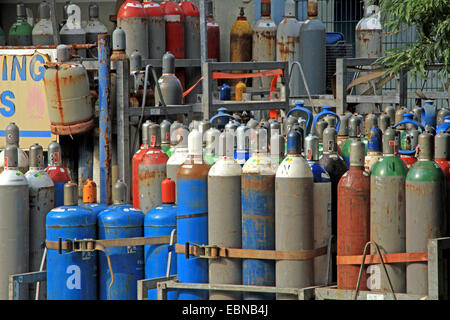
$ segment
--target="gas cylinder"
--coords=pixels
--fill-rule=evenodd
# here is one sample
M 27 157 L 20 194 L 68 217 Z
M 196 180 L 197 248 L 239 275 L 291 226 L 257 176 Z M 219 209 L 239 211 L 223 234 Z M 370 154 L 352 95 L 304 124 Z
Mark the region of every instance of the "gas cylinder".
M 242 249 L 275 250 L 275 177 L 276 171 L 272 164 L 267 148 L 267 134 L 264 128 L 250 129 L 250 140 L 251 156 L 243 166 L 241 183 L 242 195 L 241 201 L 242 211 Z M 242 259 L 243 275 L 243 285 L 275 286 L 275 262 L 271 260 Z M 274 296 L 272 294 L 250 293 L 244 293 L 244 299 L 270 299 Z
M 55 141 L 54 141 L 48 145 L 48 167 L 44 170 L 48 173 L 54 184 L 54 207 L 58 207 L 64 205 L 64 185 L 68 182 L 72 180 L 68 171 L 62 164 L 62 151 L 60 145 Z
M 289 61 L 289 69 L 293 71 L 290 74 L 290 87 L 289 91 L 291 96 L 295 96 L 299 95 L 300 84 L 302 81 L 300 72 L 298 68 L 292 68 L 293 61 L 299 61 L 300 33 L 301 22 L 296 19 L 295 5 L 294 0 L 286 0 L 285 5 L 285 10 L 284 19 L 279 23 L 277 31 L 277 42 L 276 61 Z
M 225 131 L 227 131 L 231 132 L 234 138 L 234 149 L 236 152 L 237 148 L 237 140 L 236 131 L 237 129 L 240 125 L 240 123 L 235 120 L 231 118 L 230 118 L 229 122 L 225 125 Z
M 395 120 L 394 122 L 390 121 L 393 126 L 403 120 L 404 120 L 404 114 L 408 113 L 408 110 L 404 107 L 399 107 L 395 112 Z M 402 125 L 398 125 L 396 128 L 400 133 L 400 143 L 399 148 L 405 148 L 404 143 L 402 144 L 403 137 L 404 137 L 406 129 L 406 125 L 404 124 L 400 124 Z
M 256 120 L 252 118 L 253 119 L 251 119 L 247 122 L 247 126 L 252 129 L 256 128 L 257 124 L 258 126 L 258 121 L 256 121 Z
M 448 203 L 450 200 L 450 134 L 442 132 L 435 136 L 435 161 L 441 168 L 446 178 L 446 199 L 444 203 Z M 450 229 L 450 218 L 447 216 L 450 212 L 450 208 L 449 210 L 446 205 L 446 210 L 445 214 L 446 222 L 445 224 L 447 228 L 447 234 Z
M 348 139 L 348 134 L 349 120 L 352 114 L 348 112 L 349 113 L 341 114 L 340 117 L 341 122 L 340 124 L 340 128 L 339 128 L 337 141 L 339 149 L 341 149 L 343 145 Z
M 235 158 L 238 164 L 242 167 L 249 158 L 250 157 L 249 150 L 249 139 L 250 129 L 251 128 L 246 125 L 240 125 L 236 130 L 236 136 L 237 142 L 236 153 Z
M 395 123 L 395 119 L 396 109 L 393 105 L 389 105 L 385 107 L 383 111 L 388 115 L 390 119 L 390 123 L 393 124 Z
M 408 169 L 416 162 L 417 162 L 416 152 L 416 148 L 418 144 L 418 137 L 420 133 L 419 130 L 413 129 L 414 130 L 410 130 L 403 136 L 406 149 L 407 150 L 399 150 L 400 156 L 402 160 L 406 165 Z
M 44 250 L 42 244 L 45 240 L 45 221 L 47 213 L 54 208 L 54 183 L 44 169 L 44 165 L 43 148 L 39 144 L 35 144 L 30 147 L 30 169 L 25 175 L 29 188 L 29 237 L 30 241 L 29 254 L 29 269 L 31 272 L 39 270 Z M 45 282 L 41 282 L 39 300 L 45 299 L 46 286 Z M 31 284 L 29 298 L 35 299 L 35 286 Z
M 382 254 L 395 253 L 401 253 L 405 252 L 405 181 L 408 169 L 402 160 L 398 157 L 399 137 L 399 132 L 389 127 L 385 132 L 383 138 L 383 157 L 373 166 L 371 174 L 370 216 L 371 222 L 370 233 L 371 241 L 376 242 L 379 247 Z M 406 288 L 405 268 L 405 264 L 387 264 L 386 267 L 392 285 L 395 292 L 405 292 Z M 376 264 L 369 267 L 367 271 L 373 278 L 370 282 L 369 290 L 390 292 L 390 286 L 380 264 Z M 371 254 L 376 254 L 374 247 Z
M 252 60 L 252 42 L 253 32 L 251 27 L 247 20 L 243 7 L 240 7 L 240 12 L 239 16 L 232 26 L 230 33 L 230 62 L 243 62 Z M 244 79 L 238 79 L 234 80 L 230 80 L 230 85 L 234 85 L 238 82 Z M 241 70 L 233 72 L 236 73 L 243 73 L 247 71 Z M 250 86 L 252 84 L 249 78 L 246 83 Z
M 140 208 L 139 201 L 139 181 L 138 168 L 142 161 L 145 155 L 149 148 L 149 143 L 148 138 L 149 128 L 152 124 L 151 120 L 147 120 L 142 126 L 142 144 L 140 148 L 134 155 L 132 159 L 132 199 L 133 207 Z
M 67 7 L 66 11 L 68 15 L 67 21 L 60 31 L 60 36 L 61 44 L 86 44 L 86 34 L 85 30 L 81 27 L 81 10 L 79 6 L 71 3 Z M 86 49 L 82 49 L 78 50 L 78 54 L 82 57 L 86 57 Z
M 181 126 L 174 131 L 171 135 L 171 141 L 174 141 L 175 148 L 174 152 L 170 157 L 167 162 L 166 168 L 167 170 L 167 177 L 175 181 L 176 188 L 178 188 L 177 172 L 180 165 L 184 163 L 187 157 L 188 153 L 188 138 L 189 132 L 186 126 Z M 177 198 L 177 192 L 176 195 Z
M 184 21 L 185 35 L 184 39 L 185 43 L 185 59 L 200 59 L 200 12 L 195 2 L 191 1 L 182 0 L 179 4 L 184 16 Z M 189 67 L 191 68 L 185 68 L 185 87 L 190 88 L 201 78 L 201 70 L 198 68 Z M 186 98 L 187 103 L 195 103 L 197 99 L 196 95 L 201 93 L 201 86 L 197 86 Z
M 85 28 L 86 36 L 86 42 L 91 44 L 98 42 L 98 35 L 103 34 L 107 34 L 108 32 L 106 27 L 99 19 L 99 6 L 95 3 L 89 4 L 89 19 Z M 96 58 L 98 54 L 95 49 L 88 51 L 88 57 Z
M 445 117 L 450 115 L 450 110 L 448 108 L 442 107 L 438 112 L 436 118 L 436 125 L 437 127 L 444 122 L 444 119 Z
M 382 112 L 379 117 L 378 121 L 379 123 L 379 127 L 383 134 L 385 134 L 384 133 L 388 127 L 390 127 L 391 124 L 389 115 L 385 112 Z
M 19 143 L 20 135 L 18 126 L 12 122 L 7 126 L 5 130 L 5 134 L 6 146 L 13 145 L 17 147 L 18 157 L 18 166 L 20 172 L 25 173 L 28 171 L 29 161 L 27 154 L 23 150 L 19 148 Z M 5 151 L 3 150 L 0 154 L 0 174 L 4 169 L 4 163 Z
M 188 242 L 200 245 L 208 244 L 208 172 L 210 167 L 202 158 L 202 138 L 198 130 L 194 129 L 188 136 L 188 144 L 189 152 L 187 158 L 177 171 L 178 184 L 177 191 L 177 202 L 178 206 L 177 217 L 177 244 L 184 245 Z M 178 254 L 177 257 L 177 278 L 179 282 L 198 283 L 208 283 L 208 261 L 204 259 L 195 259 L 191 258 L 187 259 L 185 255 Z M 177 299 L 180 300 L 203 300 L 208 299 L 208 291 L 192 291 L 185 289 L 179 289 Z
M 176 189 L 175 182 L 167 177 L 161 184 L 162 204 L 152 209 L 145 214 L 144 223 L 144 237 L 170 236 L 176 226 L 176 220 L 177 206 L 175 203 L 175 195 Z M 166 244 L 161 244 L 157 245 L 144 245 L 145 279 L 149 279 L 166 276 L 169 256 L 169 246 Z M 177 271 L 177 259 L 172 252 L 169 275 L 176 275 Z M 152 289 L 148 291 L 148 300 L 154 300 L 157 298 L 156 289 Z M 171 290 L 167 294 L 167 300 L 176 300 L 176 291 Z
M 163 55 L 166 51 L 166 32 L 165 27 L 164 12 L 162 8 L 159 3 L 152 1 L 143 1 L 143 6 L 148 25 L 148 47 L 149 59 L 161 59 Z
M 166 119 L 164 119 L 161 123 L 160 125 L 161 129 L 161 149 L 164 153 L 168 154 L 167 153 L 170 148 L 170 130 L 171 122 Z
M 58 135 L 65 135 L 76 134 L 86 132 L 93 128 L 94 124 L 89 85 L 89 81 L 86 69 L 80 63 L 69 61 L 68 47 L 60 44 L 57 48 L 57 63 L 50 64 L 46 65 L 46 71 L 44 75 L 44 81 L 51 132 Z
M 355 116 L 352 116 L 349 120 L 348 138 L 346 142 L 342 145 L 341 150 L 342 157 L 343 157 L 348 167 L 349 166 L 350 159 L 349 161 L 350 156 L 350 146 L 352 142 L 355 138 L 360 138 L 361 136 L 361 124 L 360 119 Z
M 19 3 L 16 7 L 17 16 L 17 20 L 13 23 L 9 30 L 8 39 L 8 45 L 13 46 L 27 46 L 32 45 L 32 26 L 27 22 L 27 18 L 26 9 L 23 3 Z
M 279 168 L 277 167 L 281 164 L 285 157 L 285 141 L 284 137 L 280 134 L 276 132 L 273 132 L 270 137 L 270 153 L 272 161 L 274 168 Z M 303 148 L 303 137 L 302 135 L 301 141 L 301 145 Z M 302 134 L 303 136 L 303 131 Z
M 271 14 L 271 4 L 270 0 L 261 0 L 261 17 L 255 24 L 253 30 L 253 45 L 252 49 L 253 55 L 253 61 L 260 62 L 275 61 L 276 57 L 276 46 L 277 26 L 270 16 Z M 260 77 L 253 81 L 253 86 L 256 88 L 262 88 L 267 90 L 271 87 L 272 77 Z
M 52 23 L 50 19 L 50 6 L 46 1 L 42 1 L 39 6 L 39 15 L 40 19 L 33 28 L 32 33 L 32 42 L 33 46 L 48 45 L 54 45 L 53 32 L 53 28 Z
M 284 126 L 284 135 L 286 136 L 292 128 L 293 125 L 297 123 L 298 123 L 298 118 L 292 115 L 289 115 L 285 121 Z
M 178 143 L 177 139 L 178 139 L 176 134 L 174 134 L 175 130 L 183 125 L 176 120 L 170 125 L 170 134 L 169 138 L 170 140 L 170 145 L 169 149 L 166 153 L 169 157 L 170 159 L 171 155 L 175 152 L 175 147 Z
M 207 28 L 208 50 L 208 59 L 214 59 L 218 62 L 220 62 L 220 27 L 214 19 L 213 5 L 213 1 L 211 0 L 207 2 Z
M 166 25 L 165 29 L 166 33 L 166 51 L 172 52 L 175 57 L 179 59 L 185 59 L 185 37 L 184 20 L 184 16 L 183 11 L 179 5 L 176 1 L 164 1 L 161 5 L 164 11 L 164 17 Z
M 203 120 L 199 123 L 198 128 L 198 129 L 200 133 L 202 136 L 202 146 L 203 150 L 205 149 L 206 145 L 206 139 L 205 134 L 212 126 L 212 124 L 207 120 Z
M 208 178 L 208 233 L 209 245 L 214 245 L 225 248 L 241 248 L 242 243 L 241 232 L 241 166 L 233 160 L 233 136 L 231 132 L 224 131 L 219 137 L 219 158 L 209 171 Z M 209 283 L 214 284 L 234 284 L 238 285 L 242 284 L 242 262 L 238 259 L 219 258 L 221 259 L 209 259 Z M 239 300 L 243 298 L 240 292 L 223 291 L 210 291 L 210 300 L 221 300 L 230 299 Z
M 370 173 L 372 169 L 374 164 L 378 161 L 378 159 L 382 157 L 382 134 L 381 130 L 377 127 L 371 127 L 368 131 L 367 137 L 368 141 L 367 147 L 368 149 L 367 154 L 365 157 L 364 168 L 366 172 Z
M 147 59 L 149 56 L 148 35 L 148 21 L 143 7 L 140 1 L 134 0 L 125 0 L 117 13 L 117 26 L 125 31 L 126 35 L 126 53 L 129 57 L 136 50 L 140 52 L 143 59 Z
M 168 105 L 183 105 L 183 92 L 182 85 L 180 81 L 175 74 L 175 56 L 170 52 L 166 52 L 162 59 L 162 76 L 158 80 L 162 95 L 167 106 Z M 159 107 L 162 105 L 160 99 L 159 93 L 156 87 L 154 88 L 155 96 L 155 106 Z
M 351 144 L 350 151 L 350 168 L 342 177 L 339 182 L 338 187 L 337 222 L 337 256 L 361 255 L 367 242 L 370 240 L 370 176 L 364 169 L 364 163 L 365 145 L 359 139 L 355 139 Z M 360 267 L 359 265 L 345 265 L 337 264 L 337 289 L 345 289 L 354 290 L 357 284 Z M 366 281 L 366 273 L 364 269 L 361 278 L 360 290 L 367 290 Z
M 409 169 L 405 182 L 406 194 L 406 253 L 419 252 L 427 252 L 428 239 L 443 237 L 447 233 L 445 222 L 445 177 L 443 172 L 439 166 L 434 160 L 434 139 L 432 135 L 428 133 L 423 133 L 419 135 L 419 148 L 418 161 Z M 406 270 L 406 292 L 410 294 L 424 295 L 428 294 L 428 266 L 427 262 L 413 262 L 407 263 Z
M 205 140 L 206 143 L 204 155 L 204 159 L 211 167 L 216 162 L 218 158 L 219 144 L 219 138 L 220 134 L 221 134 L 219 130 L 215 128 L 211 128 L 207 130 L 203 136 Z M 230 132 L 231 136 L 234 141 L 234 136 L 232 132 Z
M 348 168 L 344 160 L 337 152 L 337 133 L 335 128 L 325 128 L 323 135 L 323 153 L 319 160 L 319 162 L 328 173 L 330 175 L 332 188 L 332 195 L 331 218 L 332 234 L 335 238 L 337 230 L 337 187 L 342 175 L 346 172 Z M 335 262 L 336 257 L 333 253 L 332 258 L 332 280 L 335 281 L 336 277 L 336 266 Z
M 231 90 L 230 86 L 226 83 L 225 83 L 221 86 L 219 96 L 220 94 L 220 100 L 223 101 L 227 101 L 231 100 Z
M 68 253 L 63 250 L 61 255 L 57 249 L 48 249 L 47 256 L 47 300 L 97 300 L 97 252 L 93 251 L 85 252 L 72 252 Z M 97 218 L 95 214 L 90 210 L 77 206 L 78 198 L 78 189 L 76 184 L 69 182 L 64 187 L 64 205 L 54 209 L 49 212 L 46 217 L 46 240 L 50 241 L 82 239 L 97 239 L 97 232 L 96 228 Z
M 147 212 L 151 209 L 161 204 L 161 183 L 166 177 L 166 164 L 169 158 L 161 149 L 161 137 L 160 126 L 157 124 L 151 124 L 148 129 L 148 139 L 149 147 L 138 167 L 138 181 L 139 203 L 139 207 L 143 212 Z
M 3 210 L 0 216 L 0 224 L 2 228 L 1 237 L 4 244 L 0 250 L 0 254 L 3 258 L 0 276 L 0 299 L 4 300 L 8 300 L 8 289 L 9 275 L 24 273 L 29 272 L 29 188 L 27 180 L 19 170 L 18 165 L 18 151 L 16 145 L 7 145 L 5 149 L 5 169 L 0 175 L 0 202 Z M 28 292 L 24 292 L 23 300 L 28 298 Z
M 108 208 L 106 205 L 97 202 L 97 188 L 96 184 L 92 179 L 88 178 L 85 182 L 83 186 L 82 194 L 83 194 L 82 204 L 79 205 L 84 208 L 89 209 L 95 213 L 97 217 L 100 213 Z
M 326 90 L 326 33 L 325 26 L 318 18 L 318 5 L 317 0 L 308 0 L 307 10 L 308 16 L 307 20 L 302 23 L 300 29 L 300 42 L 298 55 L 309 89 L 309 94 L 324 94 Z M 300 81 L 300 95 L 306 95 L 307 93 L 303 81 Z
M 106 252 L 109 256 L 111 261 L 111 267 L 114 274 L 113 283 L 111 284 L 112 278 L 105 253 L 100 251 L 99 256 L 99 300 L 137 300 L 137 281 L 144 278 L 144 255 L 142 246 L 122 246 L 106 248 Z M 114 186 L 113 197 L 113 204 L 97 216 L 97 231 L 99 240 L 108 239 L 130 238 L 143 236 L 143 232 L 144 214 L 140 211 L 127 204 L 127 185 L 119 179 Z
M 242 101 L 243 99 L 243 94 L 247 92 L 247 88 L 245 84 L 245 83 L 240 80 L 239 81 L 235 87 L 235 101 Z
M 287 136 L 287 155 L 277 170 L 275 182 L 275 249 L 278 251 L 287 251 L 310 250 L 314 249 L 314 228 L 313 203 L 311 200 L 313 197 L 313 174 L 311 168 L 301 154 L 303 147 L 303 134 L 296 131 L 290 131 Z M 296 261 L 280 260 L 276 261 L 276 286 L 283 288 L 291 287 L 302 288 L 314 285 L 314 262 L 312 258 L 308 260 Z M 281 294 L 277 294 L 277 299 L 291 299 L 296 298 L 291 295 Z
M 319 148 L 318 150 L 319 141 L 318 137 L 310 134 L 305 139 L 305 152 L 306 159 L 312 171 L 314 180 L 313 195 L 314 237 L 314 248 L 318 248 L 328 246 L 332 235 L 331 224 L 332 220 L 331 213 L 331 182 L 329 174 L 319 163 Z M 329 277 L 329 264 L 327 256 L 319 256 L 314 258 L 314 285 L 327 285 L 331 280 Z

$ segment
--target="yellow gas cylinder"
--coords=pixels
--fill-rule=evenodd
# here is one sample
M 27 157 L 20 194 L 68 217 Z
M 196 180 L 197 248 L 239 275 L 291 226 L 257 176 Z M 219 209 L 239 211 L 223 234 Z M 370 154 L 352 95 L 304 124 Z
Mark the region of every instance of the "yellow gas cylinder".
M 240 81 L 236 84 L 235 89 L 235 100 L 238 101 L 242 101 L 243 93 L 246 93 L 246 90 L 247 88 L 244 82 Z
M 235 62 L 252 61 L 252 51 L 253 31 L 245 15 L 243 6 L 240 9 L 240 15 L 235 22 L 232 27 L 230 34 L 230 61 Z M 234 85 L 242 79 L 230 80 L 231 85 Z M 247 71 L 234 71 L 234 73 L 243 73 Z

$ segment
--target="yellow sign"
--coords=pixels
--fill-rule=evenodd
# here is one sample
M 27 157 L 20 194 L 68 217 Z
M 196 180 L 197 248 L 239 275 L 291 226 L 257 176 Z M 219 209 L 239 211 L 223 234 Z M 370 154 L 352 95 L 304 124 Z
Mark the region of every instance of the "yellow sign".
M 23 149 L 27 149 L 35 143 L 39 143 L 45 150 L 51 141 L 56 140 L 56 136 L 51 134 L 43 79 L 45 71 L 44 64 L 49 61 L 55 61 L 56 53 L 56 49 L 0 49 L 0 148 L 5 148 L 5 128 L 12 122 L 16 123 L 20 130 L 20 139 L 19 146 Z

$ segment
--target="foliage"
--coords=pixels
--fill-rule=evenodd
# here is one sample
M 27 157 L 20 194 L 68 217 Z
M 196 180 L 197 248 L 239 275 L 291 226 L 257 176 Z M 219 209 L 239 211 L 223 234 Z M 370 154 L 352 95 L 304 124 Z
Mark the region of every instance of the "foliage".
M 408 68 L 413 75 L 419 75 L 423 78 L 426 77 L 426 64 L 439 63 L 444 64 L 441 74 L 447 77 L 450 72 L 450 0 L 378 0 L 382 19 L 383 31 L 388 34 L 395 34 L 409 27 L 415 27 L 418 35 L 416 42 L 408 44 L 403 48 L 390 49 L 386 51 L 386 56 L 382 57 L 378 61 L 388 69 L 390 74 L 397 74 L 404 67 Z

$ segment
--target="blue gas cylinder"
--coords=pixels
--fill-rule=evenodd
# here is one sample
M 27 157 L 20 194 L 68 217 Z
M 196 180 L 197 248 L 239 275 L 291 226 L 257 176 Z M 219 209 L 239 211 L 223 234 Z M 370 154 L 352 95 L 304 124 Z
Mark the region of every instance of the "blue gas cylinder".
M 225 84 L 222 85 L 220 89 L 220 100 L 223 101 L 227 101 L 231 100 L 231 89 L 229 85 L 225 83 Z
M 114 280 L 110 289 L 112 277 L 108 265 L 106 256 L 104 252 L 99 252 L 99 299 L 104 300 L 137 300 L 137 281 L 143 279 L 144 275 L 143 246 L 123 246 L 106 248 L 106 251 L 110 258 L 112 270 L 114 274 Z M 130 238 L 143 236 L 143 228 L 144 214 L 139 210 L 134 208 L 130 205 L 126 204 L 127 189 L 126 184 L 119 180 L 114 186 L 114 194 L 113 204 L 107 209 L 101 212 L 97 217 L 98 235 L 99 240 L 106 239 Z
M 179 168 L 177 174 L 178 183 L 177 190 L 177 244 L 184 245 L 188 242 L 192 244 L 204 245 L 208 244 L 208 192 L 207 188 L 208 174 L 210 167 L 202 158 L 202 136 L 195 128 L 188 136 L 188 142 L 189 154 L 186 160 Z M 190 283 L 208 283 L 208 263 L 207 259 L 190 256 L 188 260 L 184 254 L 177 254 L 177 277 L 179 282 Z M 197 300 L 208 299 L 208 291 L 180 289 L 177 296 L 177 300 Z
M 47 258 L 47 300 L 97 300 L 97 251 L 83 252 L 60 253 L 55 249 L 48 249 Z M 77 206 L 77 202 L 78 194 L 77 185 L 73 183 L 67 183 L 64 187 L 64 206 L 53 209 L 47 214 L 46 221 L 46 239 L 49 241 L 56 241 L 60 238 L 63 240 L 86 239 L 96 239 L 96 215 L 90 210 Z
M 176 221 L 177 207 L 175 203 L 175 182 L 169 178 L 161 182 L 162 198 L 162 204 L 152 209 L 145 215 L 144 222 L 144 237 L 170 236 L 173 230 L 176 229 Z M 160 244 L 156 245 L 144 245 L 145 279 L 151 279 L 166 276 L 169 254 L 169 245 L 165 244 Z M 169 275 L 174 275 L 177 273 L 176 254 L 173 250 L 172 255 Z M 148 300 L 156 300 L 157 296 L 156 289 L 152 289 L 148 291 Z M 167 300 L 176 300 L 177 295 L 175 291 L 169 291 L 167 295 Z

